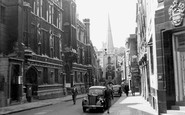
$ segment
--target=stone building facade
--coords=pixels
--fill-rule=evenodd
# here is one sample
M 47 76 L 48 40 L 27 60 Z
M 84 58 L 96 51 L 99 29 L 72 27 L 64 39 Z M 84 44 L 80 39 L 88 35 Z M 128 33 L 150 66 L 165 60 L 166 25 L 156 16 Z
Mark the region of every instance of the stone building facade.
M 127 80 L 126 82 L 129 83 L 130 88 L 132 91 L 133 92 L 139 92 L 140 90 L 140 76 L 138 64 L 137 46 L 137 38 L 136 34 L 131 34 L 129 38 L 128 36 L 125 46 L 126 46 L 126 55 L 127 63 L 126 61 Z
M 85 44 L 82 42 L 77 40 L 77 29 L 76 8 L 76 4 L 74 0 L 5 0 L 1 0 L 0 5 L 0 67 L 0 106 L 7 106 L 13 103 L 18 103 L 26 101 L 26 97 L 28 85 L 32 87 L 31 93 L 33 98 L 38 99 L 43 99 L 59 97 L 69 94 L 68 90 L 73 84 L 78 84 L 75 80 L 77 76 L 75 76 L 75 71 L 78 71 L 80 69 L 81 82 L 79 83 L 79 92 L 84 93 L 88 85 L 93 85 L 89 82 L 91 82 L 92 72 L 91 61 L 97 57 L 91 57 L 91 52 L 93 49 L 92 44 L 90 41 L 90 34 L 89 27 L 90 23 L 88 19 L 84 20 L 83 28 L 82 29 L 84 33 Z M 84 48 L 85 50 L 80 54 L 76 46 L 81 46 L 78 48 Z M 81 59 L 77 58 L 81 55 Z
M 7 90 L 7 94 L 4 94 L 5 96 L 4 100 L 6 100 L 5 105 L 8 105 L 15 102 L 25 101 L 27 90 L 28 83 L 32 88 L 31 93 L 33 98 L 42 99 L 62 96 L 64 93 L 62 89 L 64 84 L 63 67 L 61 58 L 63 33 L 62 26 L 62 1 L 48 1 L 50 0 L 42 1 L 44 0 L 21 1 L 23 0 L 7 1 L 6 0 L 2 2 L 7 6 L 5 10 L 6 18 L 7 32 L 8 36 L 2 37 L 5 40 L 0 40 L 6 45 L 1 52 L 0 64 L 2 68 L 1 69 L 1 74 L 3 79 L 7 81 L 7 85 L 5 86 Z
M 144 94 L 150 102 L 152 107 L 160 114 L 162 113 L 166 113 L 168 109 L 172 109 L 174 106 L 179 107 L 180 105 L 184 105 L 184 77 L 185 73 L 184 68 L 184 59 L 185 39 L 184 30 L 185 24 L 184 13 L 185 9 L 184 4 L 185 4 L 183 0 L 167 0 L 149 1 L 142 0 L 138 1 L 144 6 L 144 13 L 146 25 L 145 30 L 141 32 L 146 31 L 146 35 L 142 38 L 146 37 L 146 46 L 142 45 L 147 49 L 147 61 L 145 61 L 147 65 L 148 70 L 149 71 L 145 73 L 149 76 L 149 79 L 145 78 L 148 81 L 144 84 L 148 84 L 149 88 L 148 89 L 149 93 Z M 142 57 L 140 63 L 142 66 Z M 142 13 L 140 10 L 140 14 Z

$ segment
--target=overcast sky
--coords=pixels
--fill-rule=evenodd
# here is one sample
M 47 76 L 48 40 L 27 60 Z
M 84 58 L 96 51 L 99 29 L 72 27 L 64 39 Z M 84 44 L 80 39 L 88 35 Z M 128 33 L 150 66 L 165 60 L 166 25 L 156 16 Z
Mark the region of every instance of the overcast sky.
M 102 47 L 102 42 L 105 42 L 107 38 L 108 24 L 108 14 L 109 14 L 111 26 L 111 29 L 113 38 L 113 42 L 115 47 L 124 47 L 125 43 L 125 39 L 128 38 L 130 34 L 134 34 L 135 33 L 136 21 L 136 1 L 138 0 L 76 0 L 77 6 L 77 13 L 79 14 L 79 18 L 81 21 L 85 18 L 89 18 L 90 20 L 90 40 L 91 38 L 93 44 L 97 49 L 101 49 Z

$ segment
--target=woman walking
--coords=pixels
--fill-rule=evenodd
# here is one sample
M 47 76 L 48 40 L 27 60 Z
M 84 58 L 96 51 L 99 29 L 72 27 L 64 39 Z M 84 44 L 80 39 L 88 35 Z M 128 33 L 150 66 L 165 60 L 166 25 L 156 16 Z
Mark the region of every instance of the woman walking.
M 104 96 L 107 110 L 108 115 L 109 113 L 109 109 L 111 106 L 111 101 L 113 98 L 112 84 L 110 83 L 109 82 L 105 91 L 105 96 Z

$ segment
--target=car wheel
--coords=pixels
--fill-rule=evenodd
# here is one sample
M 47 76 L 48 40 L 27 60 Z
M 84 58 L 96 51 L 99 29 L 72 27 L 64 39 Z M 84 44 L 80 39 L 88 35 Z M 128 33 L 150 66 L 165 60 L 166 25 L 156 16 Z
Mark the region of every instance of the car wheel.
M 86 107 L 83 107 L 83 112 L 86 112 Z

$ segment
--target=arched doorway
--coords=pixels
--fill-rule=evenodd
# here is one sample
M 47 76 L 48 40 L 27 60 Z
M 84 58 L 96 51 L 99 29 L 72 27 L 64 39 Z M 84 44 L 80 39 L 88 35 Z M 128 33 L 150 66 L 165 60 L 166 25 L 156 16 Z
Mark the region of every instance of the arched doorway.
M 38 77 L 38 72 L 36 68 L 33 66 L 31 66 L 31 68 L 30 66 L 26 72 L 25 83 L 25 85 L 30 84 L 32 85 L 32 92 L 33 98 L 35 96 L 36 97 L 37 96 L 38 86 L 38 79 L 37 75 Z

